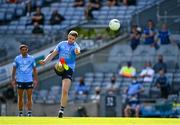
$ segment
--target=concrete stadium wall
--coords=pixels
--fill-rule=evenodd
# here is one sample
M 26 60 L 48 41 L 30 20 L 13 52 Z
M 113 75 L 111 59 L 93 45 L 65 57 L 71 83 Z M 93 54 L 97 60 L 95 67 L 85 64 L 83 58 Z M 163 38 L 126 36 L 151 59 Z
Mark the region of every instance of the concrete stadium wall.
M 65 112 L 64 116 L 73 117 L 78 116 L 77 111 L 78 107 L 80 106 L 85 107 L 86 111 L 87 111 L 87 115 L 91 117 L 95 117 L 98 116 L 98 110 L 97 103 L 86 103 L 80 104 L 82 103 L 78 103 L 74 104 L 70 104 L 65 108 Z M 33 116 L 47 116 L 54 117 L 54 116 L 56 117 L 59 110 L 59 104 L 33 104 Z M 12 101 L 8 101 L 7 103 L 6 110 L 6 116 L 16 116 L 17 114 L 17 103 L 13 103 Z

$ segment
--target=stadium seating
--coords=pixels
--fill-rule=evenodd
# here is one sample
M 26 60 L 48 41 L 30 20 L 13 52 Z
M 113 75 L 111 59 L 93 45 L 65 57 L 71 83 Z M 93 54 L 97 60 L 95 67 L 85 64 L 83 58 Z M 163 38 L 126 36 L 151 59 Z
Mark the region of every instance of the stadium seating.
M 153 64 L 155 62 L 155 58 L 156 52 L 155 48 L 151 47 L 152 46 L 141 45 L 139 46 L 138 46 L 136 50 L 134 52 L 132 56 L 132 64 L 135 65 L 137 69 L 142 69 L 144 66 L 145 62 L 149 61 Z
M 157 52 L 157 57 L 159 55 L 163 55 L 164 56 L 164 60 L 167 64 L 168 69 L 175 69 L 177 66 L 177 62 L 179 61 L 177 61 L 179 53 L 179 49 L 178 46 L 174 45 L 164 45 L 160 47 Z
M 57 9 L 65 18 L 66 20 L 61 24 L 62 26 L 65 25 L 65 27 L 75 24 L 77 24 L 83 20 L 85 19 L 84 16 L 84 8 L 82 7 L 73 8 L 73 1 L 66 1 L 56 2 L 52 3 L 49 7 L 43 7 L 43 4 L 47 1 L 43 0 L 38 0 L 37 2 L 33 1 L 32 4 L 34 6 L 38 6 L 42 7 L 42 11 L 45 15 L 45 25 L 49 25 L 49 22 L 50 16 L 53 10 Z M 100 24 L 108 24 L 108 21 L 113 18 L 117 18 L 121 20 L 123 25 L 123 23 L 125 23 L 129 22 L 132 14 L 137 10 L 146 6 L 147 2 L 147 0 L 141 0 L 143 1 L 138 1 L 138 2 L 137 6 L 128 6 L 130 7 L 122 6 L 115 6 L 110 8 L 103 4 L 104 6 L 98 11 L 94 11 L 93 13 L 96 18 L 97 18 L 96 22 Z M 16 26 L 18 27 L 20 25 L 26 25 L 24 24 L 28 22 L 22 21 L 24 23 L 21 23 L 21 19 L 26 18 L 23 20 L 27 20 L 28 16 L 23 16 L 23 15 L 25 12 L 25 7 L 22 5 L 24 4 L 2 4 L 1 7 L 3 13 L 4 11 L 4 14 L 1 13 L 0 17 L 0 21 L 4 19 L 4 21 L 9 20 L 9 21 L 13 19 L 15 17 L 21 17 L 17 22 Z M 149 1 L 148 4 L 150 3 Z M 73 21 L 68 21 L 71 20 Z M 108 20 L 107 18 L 108 16 Z
M 9 21 L 9 24 L 3 25 L 0 26 L 0 35 L 18 35 L 25 34 L 21 36 L 28 36 L 29 34 L 28 40 L 30 41 L 25 42 L 29 45 L 33 45 L 30 50 L 33 51 L 34 49 L 38 49 L 42 47 L 41 43 L 45 44 L 44 43 L 48 44 L 52 42 L 53 37 L 59 36 L 58 34 L 60 34 L 64 29 L 67 30 L 70 27 L 87 21 L 84 17 L 84 7 L 76 7 L 78 8 L 73 7 L 73 1 L 71 0 L 64 1 L 64 0 L 60 2 L 49 0 L 36 0 L 38 1 L 33 0 L 32 3 L 32 7 L 34 8 L 38 6 L 40 6 L 42 11 L 45 15 L 45 24 L 46 25 L 42 26 L 44 30 L 44 35 L 46 38 L 49 36 L 53 36 L 49 38 L 50 42 L 46 39 L 42 39 L 42 42 L 36 42 L 37 44 L 36 45 L 32 44 L 34 40 L 32 33 L 32 29 L 33 27 L 32 25 L 28 25 L 31 21 L 31 16 L 26 15 L 26 10 L 25 3 L 12 4 L 3 2 L 0 6 L 0 18 L 0 22 L 5 22 Z M 129 24 L 132 16 L 135 12 L 136 11 L 146 7 L 147 4 L 155 4 L 154 1 L 150 2 L 147 1 L 149 0 L 139 0 L 136 6 L 122 6 L 124 5 L 118 6 L 109 7 L 106 5 L 106 1 L 103 1 L 103 5 L 101 9 L 97 11 L 93 11 L 93 16 L 98 19 L 95 19 L 96 24 L 99 25 L 107 25 L 109 20 L 113 18 L 118 18 L 120 21 L 121 19 L 122 27 L 124 27 Z M 52 13 L 56 8 L 59 12 L 61 14 L 65 17 L 65 21 L 64 21 L 59 25 L 52 26 L 49 24 L 49 20 Z M 81 43 L 82 48 L 88 48 L 86 49 L 92 48 L 98 46 L 93 42 L 95 41 L 90 42 L 86 42 L 89 40 L 86 40 Z M 86 3 L 88 2 L 87 0 Z M 34 13 L 33 11 L 32 14 Z
M 126 62 L 131 60 L 132 56 L 132 50 L 129 45 L 121 45 L 117 46 L 114 46 L 111 51 L 109 57 L 108 61 L 111 62 L 115 62 L 120 64 L 121 65 Z

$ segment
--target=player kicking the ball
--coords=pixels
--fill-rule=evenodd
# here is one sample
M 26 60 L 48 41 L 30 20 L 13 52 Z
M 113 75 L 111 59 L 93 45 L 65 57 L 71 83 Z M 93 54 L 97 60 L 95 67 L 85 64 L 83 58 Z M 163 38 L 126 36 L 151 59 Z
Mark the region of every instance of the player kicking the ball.
M 59 54 L 59 59 L 60 61 L 56 64 L 54 69 L 55 69 L 56 74 L 62 77 L 62 91 L 60 105 L 60 109 L 58 113 L 58 117 L 63 117 L 64 112 L 64 108 L 66 107 L 68 99 L 68 94 L 70 86 L 71 86 L 72 76 L 75 69 L 75 65 L 76 55 L 80 54 L 80 49 L 79 45 L 75 42 L 78 36 L 78 33 L 75 31 L 70 31 L 68 35 L 68 37 L 67 41 L 62 41 L 55 47 L 54 51 L 47 56 L 44 60 L 40 60 L 39 62 L 42 66 L 43 65 L 50 61 L 58 54 Z M 60 69 L 64 68 L 63 69 L 63 70 Z

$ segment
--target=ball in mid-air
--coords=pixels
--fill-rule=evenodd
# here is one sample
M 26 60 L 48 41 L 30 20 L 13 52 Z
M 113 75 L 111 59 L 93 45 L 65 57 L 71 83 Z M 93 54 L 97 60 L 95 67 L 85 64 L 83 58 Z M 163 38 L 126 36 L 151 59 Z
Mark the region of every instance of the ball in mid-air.
M 59 72 L 63 72 L 64 70 L 64 69 L 61 63 L 56 63 L 55 65 L 55 69 Z
M 114 31 L 115 31 L 119 30 L 120 26 L 121 25 L 119 20 L 117 19 L 113 19 L 111 20 L 110 20 L 109 24 L 109 28 Z

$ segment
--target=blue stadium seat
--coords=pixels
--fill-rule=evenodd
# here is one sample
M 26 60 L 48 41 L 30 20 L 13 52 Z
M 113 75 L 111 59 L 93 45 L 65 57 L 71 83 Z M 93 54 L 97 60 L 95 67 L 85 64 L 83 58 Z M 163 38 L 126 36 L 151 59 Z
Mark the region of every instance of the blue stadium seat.
M 8 26 L 0 26 L 0 34 L 6 34 L 6 33 L 8 30 Z
M 105 78 L 95 78 L 94 80 L 95 84 L 97 82 L 98 83 L 102 83 L 104 79 Z
M 44 28 L 44 32 L 47 34 L 50 34 L 52 30 L 52 26 L 50 25 L 46 25 L 42 28 Z
M 8 8 L 9 6 L 9 4 L 5 3 L 6 4 L 1 4 L 0 8 L 1 7 L 2 8 Z
M 61 7 L 63 8 L 59 8 L 57 9 L 60 14 L 65 15 L 66 13 L 66 9 L 68 8 Z
M 13 13 L 6 13 L 5 20 L 8 21 L 12 20 L 14 16 Z
M 17 17 L 19 17 L 23 15 L 24 13 L 24 9 L 21 7 L 17 7 L 16 9 L 16 13 L 15 11 Z
M 53 8 L 59 8 L 60 7 L 60 3 L 52 3 L 51 6 Z
M 17 29 L 16 33 L 19 34 L 23 34 L 26 28 L 26 27 L 22 25 L 18 25 L 17 28 Z
M 92 72 L 87 72 L 86 74 L 85 72 L 85 77 L 89 77 L 87 78 L 91 77 L 94 78 L 94 73 Z
M 13 25 L 9 25 L 8 28 L 8 32 L 6 33 L 10 34 L 14 34 L 16 32 L 17 28 L 17 26 Z
M 37 0 L 36 2 L 36 6 L 41 7 L 42 7 L 42 6 L 44 2 L 44 0 Z
M 85 77 L 84 79 L 85 83 L 89 83 L 89 84 L 93 82 L 94 80 L 94 78 L 92 77 Z
M 0 22 L 4 21 L 5 19 L 5 13 L 1 12 L 0 13 Z

